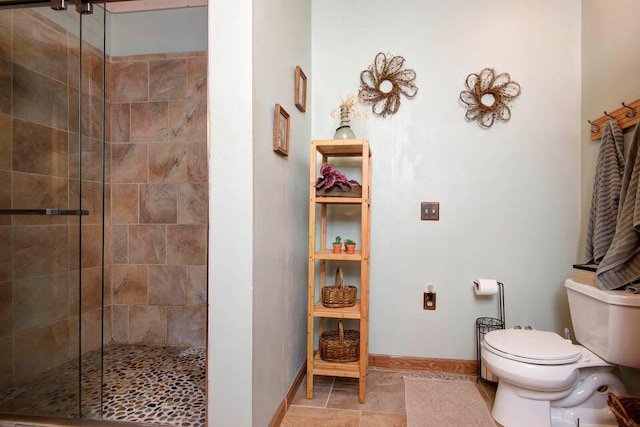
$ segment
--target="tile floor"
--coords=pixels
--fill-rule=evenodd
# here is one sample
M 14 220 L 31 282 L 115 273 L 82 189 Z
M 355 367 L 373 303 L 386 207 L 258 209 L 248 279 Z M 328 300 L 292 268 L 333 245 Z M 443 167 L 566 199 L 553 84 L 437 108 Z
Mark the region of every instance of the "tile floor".
M 136 345 L 111 344 L 105 347 L 104 362 L 104 386 L 101 412 L 99 391 L 100 377 L 100 352 L 91 352 L 83 357 L 82 410 L 85 418 L 132 422 L 156 426 L 172 426 L 199 427 L 205 425 L 205 383 L 205 347 L 178 348 Z M 32 415 L 67 418 L 78 416 L 78 374 L 77 361 L 73 361 L 46 372 L 33 382 L 6 390 L 0 390 L 0 413 Z
M 403 376 L 425 378 L 460 380 L 468 379 L 475 382 L 490 411 L 495 395 L 496 386 L 483 382 L 476 382 L 476 376 L 427 371 L 399 371 L 376 368 L 370 368 L 368 372 L 366 401 L 363 405 L 358 402 L 358 379 L 315 376 L 313 399 L 306 399 L 306 379 L 302 382 L 282 423 L 281 427 L 404 427 L 406 423 Z
M 133 422 L 157 426 L 203 426 L 205 419 L 204 380 L 204 348 L 181 349 L 143 346 L 109 345 L 105 354 L 105 391 L 103 401 L 103 419 Z M 431 371 L 400 371 L 371 367 L 367 379 L 367 400 L 363 405 L 358 402 L 358 383 L 356 379 L 347 378 L 315 376 L 314 399 L 306 399 L 306 379 L 302 382 L 281 425 L 285 427 L 396 427 L 406 426 L 403 376 L 411 377 L 474 381 L 490 410 L 495 394 L 495 386 L 482 382 L 478 383 L 475 376 Z M 72 391 L 77 385 L 77 368 L 71 364 L 40 377 L 39 382 L 0 392 L 0 412 L 67 417 L 77 409 L 78 404 Z M 94 387 L 97 376 L 91 375 L 84 386 L 84 409 L 92 414 L 91 418 L 99 418 L 99 399 Z M 94 358 L 86 356 L 84 369 L 92 369 Z M 168 376 L 175 380 L 167 383 Z M 54 388 L 45 384 L 55 384 Z

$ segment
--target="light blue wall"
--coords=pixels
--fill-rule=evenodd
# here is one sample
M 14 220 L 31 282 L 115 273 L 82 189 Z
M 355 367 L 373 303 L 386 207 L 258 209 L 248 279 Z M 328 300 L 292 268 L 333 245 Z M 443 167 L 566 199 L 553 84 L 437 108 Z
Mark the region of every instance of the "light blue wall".
M 413 100 L 402 97 L 400 109 L 394 116 L 355 122 L 352 127 L 357 137 L 370 139 L 372 158 L 370 321 L 369 353 L 435 358 L 472 360 L 476 358 L 475 318 L 497 315 L 496 297 L 476 298 L 471 286 L 475 278 L 494 278 L 504 282 L 507 326 L 530 325 L 537 329 L 561 332 L 569 323 L 564 280 L 570 276 L 578 242 L 580 175 L 580 1 L 485 0 L 481 2 L 465 0 L 403 0 L 392 8 L 386 0 L 312 0 L 312 55 L 311 90 L 312 138 L 330 138 L 339 123 L 328 114 L 347 93 L 358 93 L 360 72 L 370 66 L 378 52 L 404 56 L 406 69 L 415 69 L 418 93 Z M 468 75 L 489 67 L 508 74 L 522 86 L 522 94 L 513 102 L 511 120 L 486 129 L 465 121 L 465 110 L 458 99 Z M 440 201 L 440 221 L 420 221 L 419 210 L 421 201 Z M 421 298 L 429 283 L 434 284 L 438 303 L 436 311 L 423 311 Z M 344 234 L 330 229 L 328 235 Z
M 207 7 L 202 7 L 185 8 L 113 14 L 109 13 L 107 19 L 108 36 L 107 43 L 107 53 L 112 56 L 119 56 L 190 51 L 201 51 L 207 49 Z
M 312 113 L 299 111 L 294 104 L 294 80 L 296 65 L 300 66 L 311 80 L 311 0 L 281 0 L 253 1 L 253 92 L 254 196 L 253 322 L 253 426 L 266 426 L 270 421 L 306 359 L 306 343 L 308 240 L 309 156 Z M 290 114 L 290 144 L 288 157 L 284 158 L 274 153 L 272 146 L 274 111 L 276 102 Z M 220 110 L 212 109 L 214 116 Z M 211 277 L 216 277 L 215 272 L 210 272 Z

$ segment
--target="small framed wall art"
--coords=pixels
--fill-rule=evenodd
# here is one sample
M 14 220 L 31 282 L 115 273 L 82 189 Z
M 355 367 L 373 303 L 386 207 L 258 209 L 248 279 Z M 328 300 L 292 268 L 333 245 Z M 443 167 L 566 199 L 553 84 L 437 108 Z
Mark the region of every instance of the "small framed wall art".
M 280 104 L 275 104 L 274 124 L 273 133 L 273 150 L 278 154 L 284 157 L 288 157 L 290 133 L 290 115 L 282 108 Z
M 307 94 L 307 78 L 300 66 L 296 66 L 295 77 L 295 97 L 294 102 L 297 108 L 302 112 L 306 112 Z

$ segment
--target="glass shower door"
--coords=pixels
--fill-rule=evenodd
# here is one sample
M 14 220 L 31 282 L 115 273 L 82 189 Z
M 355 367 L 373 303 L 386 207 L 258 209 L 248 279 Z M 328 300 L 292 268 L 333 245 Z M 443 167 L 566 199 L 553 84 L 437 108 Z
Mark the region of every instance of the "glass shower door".
M 103 305 L 104 177 L 104 13 L 97 7 L 92 15 L 79 15 L 71 5 L 68 10 L 54 11 L 48 6 L 0 10 L 0 346 L 0 413 L 68 417 L 99 415 L 101 395 L 101 360 Z
M 71 84 L 77 83 L 73 98 L 78 101 L 78 108 L 70 110 L 79 114 L 71 128 L 77 132 L 70 144 L 73 160 L 78 169 L 70 173 L 70 202 L 75 204 L 73 208 L 84 213 L 70 219 L 74 224 L 71 241 L 79 243 L 77 248 L 71 248 L 70 254 L 71 262 L 77 264 L 72 270 L 78 275 L 71 280 L 77 285 L 78 306 L 73 308 L 79 321 L 77 354 L 80 367 L 80 414 L 84 417 L 98 418 L 101 414 L 102 402 L 102 363 L 105 317 L 104 285 L 105 281 L 105 224 L 107 172 L 105 168 L 107 156 L 105 139 L 106 135 L 105 34 L 105 9 L 101 6 L 85 4 L 79 6 L 83 13 L 72 12 L 79 21 L 80 37 L 72 39 L 77 43 L 78 65 L 72 69 L 79 70 L 76 83 L 70 75 Z

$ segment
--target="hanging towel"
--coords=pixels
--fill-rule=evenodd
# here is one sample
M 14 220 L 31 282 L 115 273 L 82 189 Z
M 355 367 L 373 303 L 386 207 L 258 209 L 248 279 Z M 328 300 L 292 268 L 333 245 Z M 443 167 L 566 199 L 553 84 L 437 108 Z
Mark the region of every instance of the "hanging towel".
M 612 120 L 606 123 L 602 137 L 596 168 L 590 213 L 588 223 L 585 251 L 585 264 L 598 264 L 602 260 L 611 244 L 615 231 L 624 165 L 624 140 L 622 131 L 616 121 Z
M 596 270 L 596 280 L 599 287 L 605 290 L 617 289 L 640 278 L 640 197 L 638 193 L 640 189 L 640 129 L 636 126 L 629 149 L 625 165 L 620 197 L 620 205 L 617 218 L 616 229 L 613 240 L 609 249 Z

